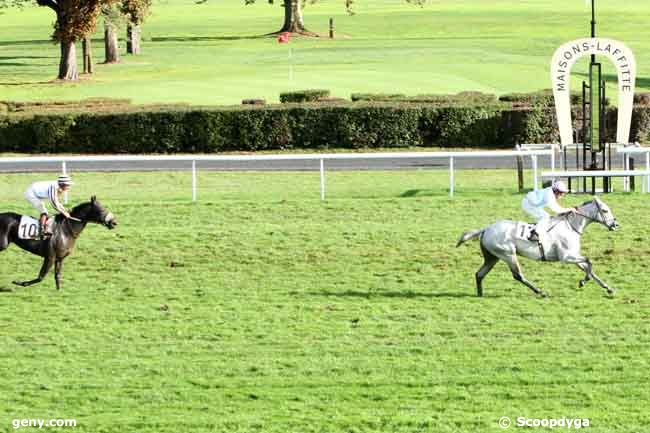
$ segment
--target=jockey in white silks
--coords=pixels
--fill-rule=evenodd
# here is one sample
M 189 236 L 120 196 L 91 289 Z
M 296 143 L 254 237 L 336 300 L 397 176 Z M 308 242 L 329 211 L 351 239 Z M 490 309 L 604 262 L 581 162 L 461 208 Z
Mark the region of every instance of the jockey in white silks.
M 556 214 L 561 214 L 569 212 L 574 212 L 576 208 L 564 208 L 558 204 L 558 200 L 562 198 L 569 190 L 564 182 L 556 180 L 549 187 L 535 191 L 528 192 L 522 201 L 522 210 L 534 218 L 535 218 L 537 225 L 531 236 L 531 240 L 534 240 L 534 234 L 537 234 L 537 238 L 542 247 L 547 247 L 544 243 L 547 231 L 547 226 L 551 216 L 544 209 L 548 208 Z
M 49 233 L 45 232 L 46 221 L 48 216 L 48 211 L 44 203 L 45 200 L 49 201 L 55 210 L 62 214 L 67 218 L 70 218 L 70 215 L 61 202 L 59 196 L 64 192 L 69 191 L 70 187 L 73 183 L 71 179 L 68 175 L 63 174 L 58 177 L 57 181 L 44 181 L 32 183 L 25 192 L 25 197 L 39 213 L 39 237 L 42 238 Z

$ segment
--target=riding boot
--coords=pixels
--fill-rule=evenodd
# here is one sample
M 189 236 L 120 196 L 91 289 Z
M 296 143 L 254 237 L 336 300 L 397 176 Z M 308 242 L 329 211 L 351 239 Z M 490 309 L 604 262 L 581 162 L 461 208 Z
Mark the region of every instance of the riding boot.
M 530 233 L 528 240 L 532 242 L 533 242 L 537 241 L 539 244 L 540 238 L 539 240 L 539 236 L 535 228 L 533 228 Z
M 38 238 L 43 241 L 46 237 L 46 233 L 47 215 L 42 213 L 39 219 L 39 231 Z

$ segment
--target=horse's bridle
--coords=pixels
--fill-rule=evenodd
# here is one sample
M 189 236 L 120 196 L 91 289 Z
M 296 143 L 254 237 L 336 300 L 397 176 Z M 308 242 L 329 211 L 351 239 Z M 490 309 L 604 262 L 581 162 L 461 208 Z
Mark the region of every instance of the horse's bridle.
M 111 224 L 114 220 L 114 215 L 111 213 L 113 212 L 108 212 L 103 216 L 103 220 L 102 224 L 108 228 L 114 228 L 110 226 L 112 225 Z
M 591 216 L 584 214 L 580 212 L 576 209 L 573 213 L 581 216 L 593 222 L 601 223 L 611 230 L 613 228 L 605 222 L 604 214 L 598 200 L 593 199 L 592 202 L 596 205 L 600 219 L 591 217 Z M 584 234 L 576 229 L 571 223 L 568 217 L 569 213 L 567 213 L 567 222 L 571 229 L 580 235 Z

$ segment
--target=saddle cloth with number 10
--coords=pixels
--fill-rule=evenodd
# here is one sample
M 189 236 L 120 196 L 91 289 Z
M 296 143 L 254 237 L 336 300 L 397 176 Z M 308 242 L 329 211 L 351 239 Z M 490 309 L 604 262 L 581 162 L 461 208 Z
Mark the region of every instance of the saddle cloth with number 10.
M 21 218 L 18 229 L 18 237 L 21 239 L 39 239 L 39 221 L 36 219 L 26 215 L 23 215 Z M 54 221 L 54 217 L 49 217 L 46 223 L 45 231 L 48 233 L 52 233 L 52 230 Z

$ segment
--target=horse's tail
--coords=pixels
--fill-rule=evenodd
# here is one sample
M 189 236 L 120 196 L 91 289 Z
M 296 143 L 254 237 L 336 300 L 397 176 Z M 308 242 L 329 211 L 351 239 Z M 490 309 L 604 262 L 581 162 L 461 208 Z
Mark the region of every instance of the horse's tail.
M 480 230 L 476 230 L 468 231 L 462 234 L 459 239 L 456 245 L 456 247 L 458 247 L 467 241 L 478 237 L 483 233 L 484 229 L 478 229 Z

